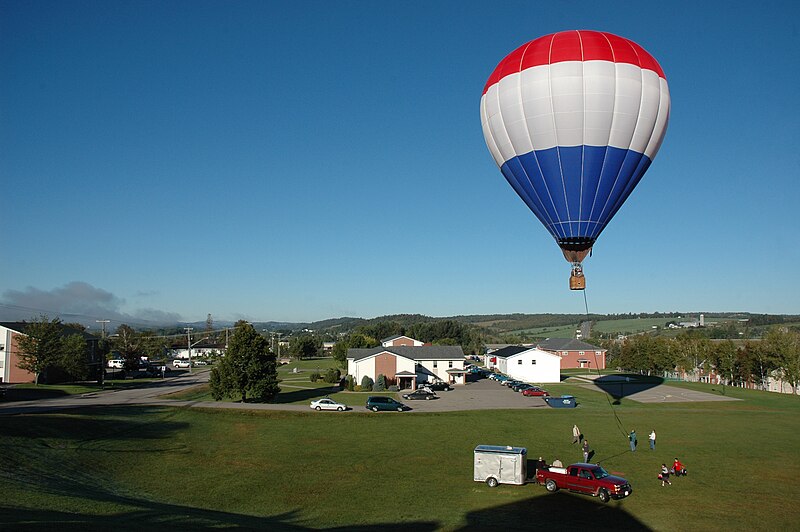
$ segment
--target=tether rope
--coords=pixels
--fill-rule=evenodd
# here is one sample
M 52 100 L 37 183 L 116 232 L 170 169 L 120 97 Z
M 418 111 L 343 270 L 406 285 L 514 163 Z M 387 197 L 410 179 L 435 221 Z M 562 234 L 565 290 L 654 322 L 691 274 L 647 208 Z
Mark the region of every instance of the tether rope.
M 623 425 L 610 398 L 610 394 L 601 387 L 605 394 L 609 406 L 613 414 L 618 427 L 622 434 L 626 437 L 629 436 Z M 586 317 L 587 322 L 591 322 L 588 306 L 588 302 L 586 293 L 586 289 L 583 289 Z M 597 358 L 597 350 L 594 350 L 595 366 L 598 378 L 602 378 Z

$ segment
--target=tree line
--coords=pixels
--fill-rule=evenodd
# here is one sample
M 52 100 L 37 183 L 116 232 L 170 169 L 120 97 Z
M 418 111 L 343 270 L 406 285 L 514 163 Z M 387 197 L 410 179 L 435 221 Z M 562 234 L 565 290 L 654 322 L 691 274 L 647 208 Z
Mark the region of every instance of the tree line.
M 768 329 L 761 340 L 745 340 L 738 345 L 730 340 L 713 341 L 709 338 L 686 334 L 674 338 L 646 335 L 631 336 L 621 341 L 604 340 L 596 342 L 607 350 L 607 366 L 638 373 L 660 375 L 669 372 L 680 372 L 693 373 L 701 369 L 707 374 L 713 370 L 729 385 L 740 385 L 746 383 L 754 383 L 762 388 L 766 386 L 768 378 L 773 377 L 776 372 L 797 391 L 800 380 L 800 331 L 784 327 Z

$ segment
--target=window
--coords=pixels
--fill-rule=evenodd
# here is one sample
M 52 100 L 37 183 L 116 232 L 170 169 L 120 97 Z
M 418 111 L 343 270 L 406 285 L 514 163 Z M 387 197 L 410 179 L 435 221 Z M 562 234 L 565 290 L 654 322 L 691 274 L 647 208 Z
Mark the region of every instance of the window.
M 580 356 L 584 356 L 585 352 L 584 351 L 580 351 L 579 354 Z
M 560 354 L 562 354 L 562 356 L 568 356 L 569 352 L 568 354 L 568 351 L 564 351 Z
M 531 360 L 532 365 L 536 365 L 537 361 L 534 359 Z
M 449 361 L 449 366 L 447 367 L 452 368 L 453 368 L 453 361 Z
M 433 361 L 433 368 L 437 368 L 437 361 Z
M 518 365 L 521 365 L 523 361 L 521 359 L 519 360 L 518 361 Z

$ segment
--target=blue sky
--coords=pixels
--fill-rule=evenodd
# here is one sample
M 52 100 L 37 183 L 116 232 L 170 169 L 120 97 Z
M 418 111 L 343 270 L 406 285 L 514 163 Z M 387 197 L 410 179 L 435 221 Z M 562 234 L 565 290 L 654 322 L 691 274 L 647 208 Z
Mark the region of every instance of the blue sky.
M 728 2 L 434 2 L 0 1 L 0 248 L 0 318 L 29 317 L 34 310 L 143 322 L 159 319 L 203 320 L 209 312 L 217 319 L 308 321 L 332 317 L 419 313 L 435 316 L 521 312 L 583 313 L 583 294 L 567 290 L 569 267 L 552 238 L 506 183 L 485 146 L 478 113 L 482 88 L 495 65 L 514 48 L 541 35 L 568 29 L 606 30 L 636 41 L 658 59 L 669 81 L 673 109 L 665 142 L 646 176 L 601 236 L 585 266 L 590 312 L 717 311 L 799 313 L 797 200 L 800 196 L 799 103 L 800 7 L 793 1 L 732 4 Z

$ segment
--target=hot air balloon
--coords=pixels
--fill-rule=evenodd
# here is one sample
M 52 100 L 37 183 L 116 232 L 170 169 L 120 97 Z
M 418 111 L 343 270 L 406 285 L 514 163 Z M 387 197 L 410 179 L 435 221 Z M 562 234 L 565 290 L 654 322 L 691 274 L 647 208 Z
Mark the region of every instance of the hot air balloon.
M 637 43 L 610 33 L 580 30 L 559 32 L 530 41 L 507 55 L 496 67 L 486 83 L 481 100 L 481 121 L 487 146 L 508 182 L 555 239 L 572 268 L 570 289 L 585 289 L 582 262 L 590 253 L 597 238 L 644 175 L 662 144 L 669 118 L 670 98 L 666 78 L 658 62 Z

